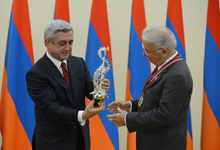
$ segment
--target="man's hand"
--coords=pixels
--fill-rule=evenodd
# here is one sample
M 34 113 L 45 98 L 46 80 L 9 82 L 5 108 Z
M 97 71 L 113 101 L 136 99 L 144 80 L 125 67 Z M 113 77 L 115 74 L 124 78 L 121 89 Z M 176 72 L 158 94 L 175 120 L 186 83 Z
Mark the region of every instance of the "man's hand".
M 109 104 L 107 109 L 111 114 L 111 112 L 115 113 L 113 114 L 118 113 L 118 108 L 117 110 L 118 106 L 120 109 L 127 111 L 125 112 L 129 112 L 130 108 L 130 102 L 126 101 L 128 102 L 122 101 L 116 101 L 114 102 L 113 102 Z
M 95 102 L 95 100 L 92 100 L 88 106 L 86 108 L 82 115 L 82 119 L 85 120 L 90 118 L 96 115 L 105 110 L 105 102 L 102 102 L 100 107 L 98 108 L 93 108 L 93 106 Z
M 107 115 L 107 116 L 109 120 L 110 121 L 118 127 L 125 126 L 125 124 L 124 119 L 127 112 L 123 110 L 122 110 L 118 107 L 117 106 L 117 111 L 118 113 L 117 114 Z
M 110 81 L 108 79 L 104 79 L 102 85 L 102 89 L 104 89 L 107 94 L 110 87 Z

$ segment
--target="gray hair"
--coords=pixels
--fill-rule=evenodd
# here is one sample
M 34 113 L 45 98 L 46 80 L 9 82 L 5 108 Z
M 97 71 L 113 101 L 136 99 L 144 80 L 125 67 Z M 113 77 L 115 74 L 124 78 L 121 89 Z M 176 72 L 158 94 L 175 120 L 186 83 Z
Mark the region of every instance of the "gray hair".
M 142 39 L 146 41 L 146 42 L 153 43 L 156 48 L 157 49 L 161 48 L 165 48 L 169 50 L 175 50 L 177 43 L 176 39 L 172 31 L 168 28 L 167 27 L 155 24 L 153 24 L 148 26 L 143 30 L 142 35 Z M 157 50 L 158 54 L 160 51 L 158 52 Z
M 73 32 L 72 26 L 67 22 L 63 20 L 52 20 L 52 21 L 48 23 L 45 29 L 44 34 L 44 39 L 49 39 L 52 44 L 54 42 L 55 34 L 59 31 L 66 32 L 71 31 Z

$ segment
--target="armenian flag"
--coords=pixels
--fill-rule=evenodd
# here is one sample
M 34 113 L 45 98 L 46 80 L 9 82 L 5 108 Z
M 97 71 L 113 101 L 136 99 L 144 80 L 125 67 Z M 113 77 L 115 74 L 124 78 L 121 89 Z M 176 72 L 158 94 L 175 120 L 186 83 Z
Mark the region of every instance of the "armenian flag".
M 67 0 L 56 0 L 55 5 L 54 20 L 57 19 L 64 20 L 70 23 L 69 8 L 69 1 Z
M 150 75 L 151 71 L 150 63 L 148 59 L 142 55 L 143 51 L 142 44 L 142 32 L 143 30 L 146 26 L 145 11 L 144 6 L 144 1 L 142 0 L 133 0 L 132 3 L 131 21 L 130 30 L 129 54 L 128 59 L 127 73 L 126 94 L 126 101 L 139 98 L 141 97 L 141 93 L 144 86 L 144 84 L 148 76 Z M 128 133 L 127 138 L 127 150 L 135 150 L 136 148 L 136 132 L 131 132 L 133 133 Z
M 203 96 L 203 105 L 202 120 L 201 143 L 201 150 L 219 150 L 220 148 L 220 77 L 220 37 L 220 30 L 219 25 L 220 27 L 220 22 L 219 1 L 217 0 L 209 0 L 208 5 L 207 19 L 205 49 L 204 67 Z
M 54 19 L 54 20 L 58 19 L 63 20 L 69 23 L 70 23 L 69 7 L 69 1 L 67 0 L 56 0 L 55 4 Z M 72 53 L 69 54 L 72 55 Z
M 6 49 L 4 66 L 3 75 L 1 96 L 0 111 L 0 129 L 2 133 L 3 143 L 2 150 L 31 150 L 32 137 L 34 130 L 35 123 L 34 110 L 34 104 L 27 92 L 26 85 L 25 75 L 28 70 L 33 66 L 34 62 L 31 33 L 29 14 L 28 4 L 28 0 L 13 0 L 12 8 L 11 12 L 10 21 L 8 32 L 8 36 Z
M 111 50 L 110 38 L 108 20 L 107 11 L 106 0 L 93 0 L 92 4 L 90 20 L 89 25 L 89 29 L 87 45 L 86 56 L 86 63 L 91 74 L 93 75 L 93 74 L 96 70 L 102 63 L 102 61 L 99 57 L 98 53 L 97 53 L 101 46 L 102 47 L 109 47 L 109 50 L 107 51 L 106 58 L 111 65 L 110 70 L 105 74 L 105 78 L 109 80 L 110 82 L 110 88 L 108 92 L 109 101 L 106 98 L 105 102 L 106 108 L 111 102 L 115 101 L 114 83 L 113 76 L 113 68 Z M 119 150 L 118 131 L 117 127 L 109 121 L 107 117 L 106 116 L 110 113 L 105 109 L 103 112 L 98 115 L 95 116 L 90 119 L 91 145 L 91 150 Z M 91 101 L 86 100 L 87 104 Z

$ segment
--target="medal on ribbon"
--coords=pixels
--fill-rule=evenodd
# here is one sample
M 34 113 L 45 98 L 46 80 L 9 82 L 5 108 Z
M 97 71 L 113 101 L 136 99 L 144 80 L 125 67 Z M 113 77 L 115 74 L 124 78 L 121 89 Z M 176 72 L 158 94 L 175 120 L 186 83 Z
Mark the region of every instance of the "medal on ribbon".
M 141 108 L 143 101 L 143 95 L 144 97 L 143 93 L 138 102 L 138 108 Z

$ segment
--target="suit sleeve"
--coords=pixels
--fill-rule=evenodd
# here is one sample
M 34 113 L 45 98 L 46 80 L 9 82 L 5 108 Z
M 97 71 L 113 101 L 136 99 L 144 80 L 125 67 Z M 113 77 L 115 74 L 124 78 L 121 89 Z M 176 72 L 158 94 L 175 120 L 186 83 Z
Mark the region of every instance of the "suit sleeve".
M 184 76 L 180 74 L 176 74 L 169 78 L 165 83 L 163 87 L 162 93 L 160 98 L 159 101 L 158 107 L 155 108 L 148 111 L 137 112 L 133 112 L 127 113 L 126 119 L 127 125 L 129 132 L 133 132 L 133 131 L 149 129 L 167 126 L 168 125 L 172 123 L 176 118 L 179 113 L 184 110 L 184 111 L 188 110 L 189 103 L 188 101 L 186 106 L 184 103 L 188 95 L 189 91 L 188 92 L 187 82 Z M 146 93 L 148 92 L 147 90 L 145 94 L 153 95 L 154 94 L 158 94 L 157 92 L 153 93 Z
M 131 100 L 132 106 L 132 112 L 137 112 L 138 110 L 138 103 L 139 99 L 134 99 L 136 100 Z

